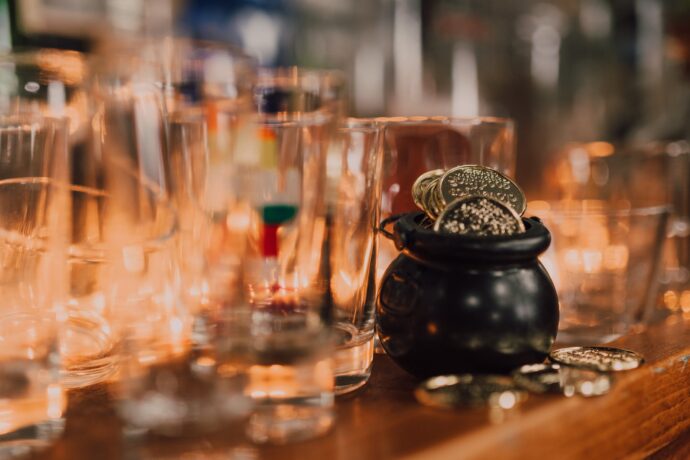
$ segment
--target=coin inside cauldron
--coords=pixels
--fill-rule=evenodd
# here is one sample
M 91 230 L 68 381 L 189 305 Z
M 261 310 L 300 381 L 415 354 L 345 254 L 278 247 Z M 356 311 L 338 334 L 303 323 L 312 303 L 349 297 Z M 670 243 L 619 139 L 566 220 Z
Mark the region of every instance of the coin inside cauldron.
M 512 374 L 513 378 L 517 385 L 524 389 L 534 393 L 562 393 L 561 385 L 560 366 L 557 364 L 532 364 L 522 366 Z
M 553 361 L 563 365 L 595 370 L 603 372 L 631 370 L 639 367 L 644 361 L 643 357 L 639 354 L 633 351 L 618 348 L 608 347 L 586 346 L 588 347 L 573 347 L 563 348 L 555 350 L 550 353 L 550 359 Z
M 526 199 L 524 194 L 517 184 L 506 176 L 495 170 L 487 167 L 475 165 L 460 165 L 445 172 L 439 181 L 439 191 L 443 206 L 458 198 L 469 195 L 475 195 L 494 198 L 506 204 L 515 210 L 519 215 L 523 214 L 526 208 Z
M 426 214 L 433 220 L 435 220 L 441 212 L 442 208 L 438 204 L 436 197 L 438 182 L 437 180 L 429 183 L 427 187 L 424 190 L 422 196 L 422 206 Z
M 473 407 L 486 405 L 498 397 L 506 395 L 516 403 L 526 397 L 524 390 L 520 389 L 510 377 L 493 375 L 478 375 L 464 374 L 462 375 L 448 375 L 433 377 L 421 383 L 415 391 L 415 397 L 420 403 L 430 406 L 443 408 L 466 407 Z
M 437 219 L 434 226 L 435 231 L 445 233 L 478 236 L 508 236 L 525 232 L 525 228 L 521 218 L 511 207 L 493 198 L 481 196 L 467 196 L 458 199 L 449 204 Z
M 439 179 L 443 175 L 445 171 L 442 169 L 434 169 L 436 170 L 431 170 L 424 173 L 417 178 L 413 184 L 412 189 L 412 197 L 414 202 L 420 209 L 425 210 L 422 201 L 422 196 L 424 191 L 430 184 L 432 182 Z

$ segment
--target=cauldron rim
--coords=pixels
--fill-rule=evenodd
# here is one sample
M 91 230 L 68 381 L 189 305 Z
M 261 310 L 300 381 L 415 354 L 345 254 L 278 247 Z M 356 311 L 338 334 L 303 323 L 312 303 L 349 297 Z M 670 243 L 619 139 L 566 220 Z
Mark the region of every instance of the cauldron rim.
M 420 223 L 424 217 L 424 212 L 410 212 L 400 216 L 395 223 L 394 227 L 393 240 L 398 250 L 404 251 L 414 257 L 429 261 L 455 260 L 497 263 L 509 263 L 531 259 L 535 259 L 549 247 L 551 240 L 551 234 L 538 217 L 522 218 L 526 229 L 524 233 L 508 236 L 479 237 L 475 236 L 447 234 L 439 233 L 424 227 Z

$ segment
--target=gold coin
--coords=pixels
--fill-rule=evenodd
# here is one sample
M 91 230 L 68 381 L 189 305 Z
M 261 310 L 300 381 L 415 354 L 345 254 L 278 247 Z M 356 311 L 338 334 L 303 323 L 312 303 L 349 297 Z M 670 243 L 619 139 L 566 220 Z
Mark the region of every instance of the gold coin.
M 439 192 L 445 205 L 458 198 L 469 195 L 475 195 L 494 198 L 512 207 L 519 215 L 523 214 L 526 208 L 526 199 L 524 194 L 517 184 L 506 176 L 495 170 L 487 167 L 475 165 L 461 165 L 446 171 L 439 181 Z
M 432 193 L 431 198 L 431 204 L 437 217 L 442 213 L 445 208 L 444 202 L 443 204 L 442 199 L 440 194 L 439 185 L 438 179 L 434 184 L 434 189 L 430 192 Z
M 435 187 L 437 185 L 437 181 L 433 181 L 424 189 L 421 201 L 422 207 L 426 214 L 434 221 L 438 215 L 438 211 L 433 203 L 433 199 Z
M 512 375 L 514 380 L 518 386 L 533 393 L 562 393 L 561 386 L 560 366 L 557 364 L 533 364 L 521 366 Z
M 422 195 L 425 189 L 431 182 L 439 179 L 444 173 L 444 169 L 434 169 L 436 170 L 431 170 L 424 173 L 417 178 L 413 184 L 412 189 L 412 197 L 414 202 L 420 209 L 424 210 L 422 202 Z
M 526 392 L 519 388 L 510 377 L 495 375 L 481 375 L 463 374 L 461 375 L 448 375 L 433 377 L 421 383 L 415 391 L 415 397 L 422 404 L 429 406 L 441 408 L 468 407 L 484 406 L 499 398 L 512 401 L 513 405 L 526 399 Z
M 608 347 L 586 346 L 588 347 L 571 347 L 555 350 L 550 353 L 550 359 L 562 365 L 570 366 L 594 370 L 602 372 L 621 371 L 636 369 L 644 362 L 644 358 L 639 354 L 633 351 L 618 348 Z
M 443 207 L 439 205 L 438 198 L 438 179 L 429 185 L 428 192 L 428 202 L 429 210 L 435 219 L 437 218 L 442 211 Z
M 457 199 L 447 206 L 437 219 L 434 225 L 434 230 L 438 232 L 474 236 L 508 236 L 525 232 L 525 226 L 519 215 L 509 206 L 493 198 L 484 196 L 467 196 Z

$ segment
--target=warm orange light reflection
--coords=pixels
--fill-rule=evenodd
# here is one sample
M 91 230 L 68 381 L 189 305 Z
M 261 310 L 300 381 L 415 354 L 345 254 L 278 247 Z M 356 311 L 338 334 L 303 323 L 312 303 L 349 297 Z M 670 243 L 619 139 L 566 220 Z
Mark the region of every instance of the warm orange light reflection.
M 256 399 L 273 398 L 277 399 L 294 397 L 304 394 L 333 391 L 333 362 L 331 358 L 327 358 L 309 363 L 303 362 L 292 365 L 275 364 L 267 365 L 252 365 L 249 369 L 249 383 L 246 389 L 247 394 Z
M 607 142 L 591 142 L 587 144 L 586 143 L 585 147 L 588 153 L 592 157 L 597 157 L 599 158 L 609 156 L 613 154 L 615 150 L 613 145 Z

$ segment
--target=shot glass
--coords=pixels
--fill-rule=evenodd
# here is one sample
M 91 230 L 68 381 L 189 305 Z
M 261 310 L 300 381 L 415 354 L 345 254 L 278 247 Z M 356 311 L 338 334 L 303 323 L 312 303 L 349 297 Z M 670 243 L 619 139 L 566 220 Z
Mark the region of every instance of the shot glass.
M 333 327 L 336 334 L 335 369 L 337 395 L 352 391 L 367 383 L 370 376 L 374 347 L 375 282 L 377 243 L 374 230 L 379 222 L 380 211 L 382 151 L 380 126 L 371 120 L 357 119 L 347 119 L 335 135 L 328 161 L 329 230 L 330 284 L 333 309 Z
M 184 307 L 178 300 L 179 282 L 174 243 L 177 216 L 170 205 L 136 176 L 122 174 L 119 178 L 120 191 L 71 184 L 71 234 L 67 267 L 68 291 L 66 306 L 67 332 L 61 346 L 64 364 L 63 383 L 69 387 L 81 387 L 109 378 L 117 369 L 121 359 L 136 359 L 148 363 L 163 361 L 183 352 L 188 345 L 191 323 Z
M 585 200 L 628 201 L 633 208 L 666 205 L 671 207 L 668 230 L 664 245 L 659 273 L 659 288 L 654 302 L 660 309 L 646 311 L 646 317 L 640 319 L 646 323 L 668 312 L 690 312 L 690 248 L 688 239 L 690 235 L 690 145 L 687 141 L 665 141 L 628 145 L 615 145 L 605 142 L 597 142 L 570 144 L 564 147 L 557 158 L 554 178 L 557 191 L 562 199 Z
M 161 53 L 158 83 L 164 97 L 169 147 L 165 162 L 168 191 L 180 215 L 178 240 L 183 280 L 183 297 L 194 311 L 211 308 L 221 300 L 228 301 L 236 287 L 239 262 L 247 226 L 248 209 L 245 203 L 238 199 L 238 172 L 235 156 L 239 128 L 248 115 L 253 112 L 252 93 L 256 70 L 254 61 L 234 47 L 218 43 L 181 39 L 171 39 L 153 44 Z M 218 245 L 236 249 L 219 252 Z
M 627 333 L 654 303 L 658 286 L 658 276 L 661 265 L 661 251 L 665 237 L 670 210 L 669 206 L 654 206 L 643 208 L 632 208 L 625 202 L 621 204 L 591 200 L 551 202 L 547 208 L 533 212 L 540 216 L 551 232 L 553 240 L 552 247 L 545 255 L 543 261 L 557 288 L 560 304 L 560 319 L 557 340 L 578 345 L 597 344 L 609 342 Z
M 317 73 L 283 69 L 263 72 L 253 83 L 253 108 L 250 114 L 234 112 L 225 131 L 227 147 L 216 151 L 218 137 L 211 136 L 214 120 L 207 111 L 175 112 L 171 125 L 171 161 L 188 204 L 200 218 L 199 240 L 200 262 L 204 265 L 201 279 L 207 304 L 197 311 L 196 317 L 203 333 L 195 337 L 212 339 L 218 318 L 246 306 L 248 313 L 236 320 L 228 340 L 242 345 L 231 354 L 242 357 L 241 372 L 248 384 L 245 394 L 251 398 L 254 408 L 249 417 L 247 432 L 255 442 L 281 443 L 313 437 L 328 431 L 333 424 L 333 378 L 330 288 L 325 186 L 326 182 L 326 158 L 336 118 L 323 78 Z
M 312 72 L 303 73 L 295 69 L 288 72 L 280 71 L 270 77 L 264 74 L 254 87 L 258 113 L 243 126 L 238 141 L 236 160 L 241 172 L 241 198 L 250 209 L 246 248 L 242 263 L 242 281 L 244 302 L 250 309 L 252 348 L 249 370 L 250 394 L 256 406 L 249 422 L 248 435 L 256 442 L 282 443 L 310 438 L 325 433 L 333 424 L 333 391 L 332 326 L 333 316 L 330 293 L 331 288 L 326 188 L 326 161 L 337 116 L 325 99 L 321 97 L 320 76 Z
M 64 180 L 68 168 L 66 124 L 64 120 L 46 118 L 34 115 L 0 117 L 0 156 L 4 159 L 0 165 L 0 319 L 0 404 L 0 457 L 19 455 L 36 448 L 44 447 L 60 434 L 63 425 L 62 416 L 65 404 L 60 376 L 61 363 L 60 350 L 66 295 L 64 271 L 68 230 L 64 217 L 69 210 L 69 199 Z

